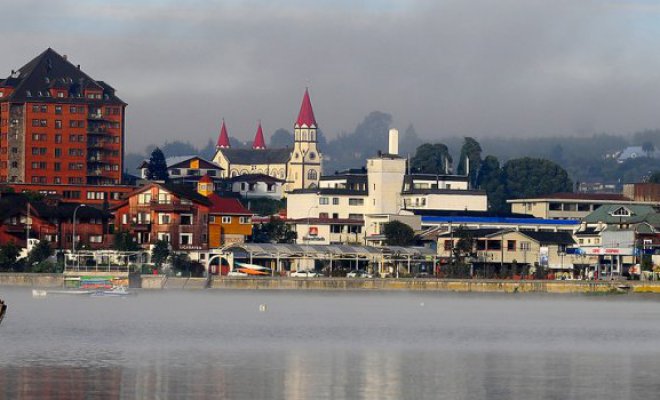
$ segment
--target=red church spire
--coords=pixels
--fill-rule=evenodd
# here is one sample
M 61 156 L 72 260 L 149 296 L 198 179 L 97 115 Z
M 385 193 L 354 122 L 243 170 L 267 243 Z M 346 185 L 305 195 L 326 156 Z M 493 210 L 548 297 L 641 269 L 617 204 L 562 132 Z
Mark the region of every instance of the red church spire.
M 230 143 L 225 124 L 224 118 L 223 117 L 221 130 L 218 139 L 216 147 L 219 148 L 231 148 Z
M 301 128 L 304 124 L 308 127 L 312 127 L 316 128 L 317 124 L 315 118 L 312 106 L 307 88 L 306 88 L 302 102 L 298 118 L 297 117 L 296 125 Z
M 257 150 L 261 150 L 266 149 L 266 146 L 263 134 L 262 126 L 260 121 L 258 127 L 252 147 L 253 149 Z

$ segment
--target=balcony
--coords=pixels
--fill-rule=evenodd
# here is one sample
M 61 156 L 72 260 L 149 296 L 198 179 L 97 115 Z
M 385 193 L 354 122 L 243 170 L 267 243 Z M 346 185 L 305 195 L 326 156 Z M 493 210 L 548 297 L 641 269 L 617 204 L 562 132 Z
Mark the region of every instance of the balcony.
M 150 203 L 151 208 L 155 211 L 172 212 L 189 211 L 193 211 L 193 205 L 190 203 L 183 203 L 174 201 L 168 202 L 164 202 L 156 200 L 152 200 Z
M 108 132 L 107 128 L 88 128 L 87 131 L 88 135 L 107 135 L 111 133 L 109 132 Z
M 98 112 L 96 113 L 89 113 L 87 117 L 88 119 L 93 120 L 104 120 L 104 117 L 102 113 Z

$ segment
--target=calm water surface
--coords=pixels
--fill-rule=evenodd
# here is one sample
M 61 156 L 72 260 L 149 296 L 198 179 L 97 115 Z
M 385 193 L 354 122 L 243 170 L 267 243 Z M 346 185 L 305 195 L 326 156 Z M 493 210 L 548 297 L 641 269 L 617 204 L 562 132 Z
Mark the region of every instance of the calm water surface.
M 372 399 L 660 399 L 660 297 L 574 297 L 518 295 L 487 296 L 467 294 L 352 292 L 191 291 L 141 292 L 129 298 L 95 298 L 67 296 L 31 297 L 31 289 L 0 288 L 0 295 L 9 305 L 8 315 L 0 328 L 0 399 Z M 261 303 L 267 306 L 266 312 L 259 312 Z

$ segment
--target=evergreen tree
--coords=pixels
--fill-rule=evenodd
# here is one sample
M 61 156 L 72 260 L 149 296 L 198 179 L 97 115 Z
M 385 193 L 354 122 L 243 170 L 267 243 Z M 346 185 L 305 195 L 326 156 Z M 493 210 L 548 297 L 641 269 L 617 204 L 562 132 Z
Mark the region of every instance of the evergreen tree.
M 486 191 L 488 198 L 490 211 L 498 213 L 503 213 L 508 211 L 506 200 L 506 192 L 504 183 L 502 179 L 502 174 L 499 161 L 496 157 L 489 155 L 484 160 L 481 165 L 478 175 L 477 186 L 480 189 Z
M 502 172 L 502 179 L 506 189 L 506 195 L 510 199 L 530 197 L 561 192 L 573 192 L 573 184 L 567 173 L 563 168 L 551 161 L 547 160 L 530 158 L 527 157 L 518 159 L 510 160 L 503 165 Z
M 293 134 L 289 131 L 285 129 L 280 128 L 273 133 L 270 139 L 270 143 L 269 144 L 270 148 L 281 148 L 292 147 L 294 142 L 294 138 Z
M 469 158 L 469 173 L 468 180 L 471 187 L 477 187 L 477 178 L 482 161 L 481 157 L 482 149 L 479 143 L 473 137 L 465 137 L 463 145 L 461 149 L 460 157 L 457 172 L 458 175 L 465 175 L 468 169 L 467 166 L 467 161 Z
M 124 231 L 120 231 L 115 234 L 114 241 L 114 249 L 118 251 L 136 251 L 140 249 L 140 247 L 135 241 L 133 237 L 129 232 Z
M 168 181 L 169 177 L 165 157 L 162 151 L 157 147 L 152 151 L 150 159 L 147 165 L 147 174 L 146 178 L 150 180 Z
M 413 245 L 415 241 L 415 237 L 414 230 L 408 225 L 402 222 L 394 220 L 396 221 L 387 222 L 384 226 L 384 233 L 387 239 L 388 245 L 397 246 L 406 246 Z
M 164 240 L 158 240 L 155 244 L 152 250 L 151 258 L 153 263 L 155 264 L 157 268 L 161 268 L 163 263 L 167 260 L 170 254 L 170 251 L 168 242 Z
M 411 160 L 411 168 L 421 173 L 436 174 L 442 174 L 449 173 L 451 168 L 452 158 L 446 145 L 439 143 L 434 144 L 426 143 L 418 147 L 414 156 Z

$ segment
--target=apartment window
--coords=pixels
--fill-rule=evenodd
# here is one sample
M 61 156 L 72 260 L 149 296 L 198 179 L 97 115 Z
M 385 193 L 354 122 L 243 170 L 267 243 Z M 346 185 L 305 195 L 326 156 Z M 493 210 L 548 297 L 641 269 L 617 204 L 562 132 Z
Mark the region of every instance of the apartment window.
M 232 220 L 231 216 L 223 216 L 221 222 L 224 224 L 230 224 Z
M 328 205 L 329 203 L 329 198 L 327 197 L 320 197 L 319 200 L 319 205 Z
M 348 217 L 350 219 L 358 220 L 362 220 L 363 218 L 363 214 L 356 214 L 350 213 Z
M 321 212 L 323 213 L 319 213 L 319 218 L 322 219 L 327 219 L 329 218 L 329 214 L 326 212 Z
M 453 241 L 451 240 L 445 240 L 444 243 L 444 250 L 447 251 L 451 251 L 453 247 Z
M 170 193 L 161 191 L 161 192 L 158 193 L 158 203 L 161 204 L 170 204 L 171 202 L 171 197 Z
M 364 199 L 360 198 L 349 198 L 349 206 L 360 206 L 364 205 Z
M 343 229 L 343 225 L 330 225 L 330 232 L 335 234 L 342 233 Z
M 40 121 L 40 126 L 43 127 L 47 127 L 47 120 L 43 119 L 41 120 Z
M 37 105 L 32 105 L 32 112 L 37 113 L 39 112 L 39 106 Z
M 39 125 L 39 120 L 37 119 L 32 119 L 32 122 L 31 120 L 32 127 L 38 127 Z
M 177 169 L 175 168 L 170 170 L 170 175 L 174 176 L 178 176 L 182 174 L 181 173 L 180 169 Z
M 71 134 L 69 136 L 69 141 L 72 142 L 77 142 L 77 135 Z
M 79 199 L 81 194 L 80 191 L 72 191 L 64 190 L 62 194 L 63 198 L 70 199 Z
M 43 113 L 47 113 L 48 112 L 48 108 L 47 105 L 41 105 L 40 107 L 40 111 Z
M 170 242 L 170 235 L 169 233 L 159 232 L 157 236 L 159 240 L 167 242 Z
M 53 180 L 54 183 L 57 184 L 61 184 L 61 177 L 54 177 Z
M 251 222 L 251 218 L 246 216 L 241 216 L 239 219 L 240 224 L 250 224 Z
M 147 204 L 151 202 L 151 193 L 142 193 L 138 195 L 138 204 Z
M 193 241 L 193 237 L 192 233 L 181 233 L 180 236 L 180 245 L 191 245 Z
M 516 249 L 516 241 L 514 240 L 507 240 L 507 251 L 515 251 Z
M 180 224 L 183 225 L 192 225 L 193 221 L 193 215 L 191 214 L 182 214 L 180 218 Z
M 520 250 L 530 250 L 531 248 L 530 242 L 520 242 Z
M 332 200 L 333 205 L 339 205 L 339 198 L 335 197 Z
M 102 235 L 91 235 L 89 238 L 90 243 L 102 243 Z
M 55 148 L 54 151 L 54 155 L 59 158 L 61 155 L 61 148 Z
M 55 120 L 55 128 L 57 129 L 61 129 L 62 127 L 62 121 L 60 120 Z
M 170 214 L 162 213 L 160 213 L 158 214 L 159 218 L 159 224 L 170 224 L 171 222 L 171 218 Z
M 55 137 L 55 143 L 62 143 L 62 135 L 60 134 L 56 134 Z

